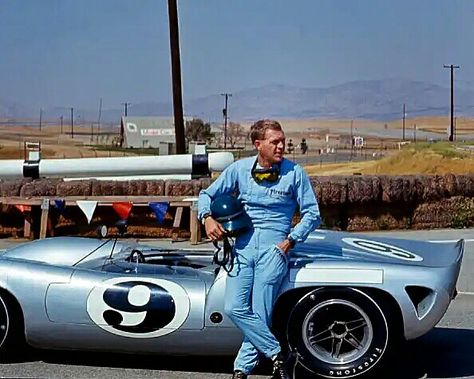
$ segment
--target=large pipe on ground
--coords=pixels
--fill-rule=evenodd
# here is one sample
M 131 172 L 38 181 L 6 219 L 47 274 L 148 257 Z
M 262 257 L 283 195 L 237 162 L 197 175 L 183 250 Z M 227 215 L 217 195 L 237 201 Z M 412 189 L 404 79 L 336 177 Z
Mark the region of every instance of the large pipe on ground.
M 220 172 L 233 162 L 233 155 L 229 152 L 218 152 L 205 155 L 196 155 L 190 154 L 174 155 L 127 157 L 93 158 L 66 159 L 12 160 L 0 160 L 0 179 L 34 178 L 104 178 L 108 177 L 115 178 L 124 178 L 122 180 L 131 180 L 141 177 L 154 177 L 154 176 L 179 179 L 209 176 L 211 172 Z

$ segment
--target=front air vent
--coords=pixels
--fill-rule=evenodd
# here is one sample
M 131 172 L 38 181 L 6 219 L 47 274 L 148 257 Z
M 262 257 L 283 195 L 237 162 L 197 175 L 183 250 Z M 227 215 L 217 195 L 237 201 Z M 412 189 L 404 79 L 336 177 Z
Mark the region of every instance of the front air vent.
M 434 291 L 428 288 L 419 286 L 406 286 L 405 289 L 407 293 L 415 308 L 418 318 L 421 319 L 425 316 L 433 304 L 434 300 L 434 295 L 435 295 Z

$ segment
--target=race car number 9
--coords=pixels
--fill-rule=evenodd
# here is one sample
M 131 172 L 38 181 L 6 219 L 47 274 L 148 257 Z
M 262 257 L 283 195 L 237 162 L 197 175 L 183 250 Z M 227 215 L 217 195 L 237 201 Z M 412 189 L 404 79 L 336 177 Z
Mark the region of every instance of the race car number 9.
M 101 286 L 94 288 L 89 295 L 87 301 L 87 311 L 93 322 L 103 329 L 111 333 L 123 336 L 137 338 L 151 338 L 166 335 L 178 329 L 184 322 L 188 316 L 190 308 L 189 298 L 186 292 L 180 285 L 166 280 L 149 278 L 132 279 L 128 278 L 113 278 L 103 282 Z
M 372 253 L 387 256 L 393 258 L 410 261 L 423 261 L 423 258 L 409 251 L 403 249 L 396 246 L 381 242 L 376 241 L 357 238 L 343 238 L 342 241 L 352 246 Z

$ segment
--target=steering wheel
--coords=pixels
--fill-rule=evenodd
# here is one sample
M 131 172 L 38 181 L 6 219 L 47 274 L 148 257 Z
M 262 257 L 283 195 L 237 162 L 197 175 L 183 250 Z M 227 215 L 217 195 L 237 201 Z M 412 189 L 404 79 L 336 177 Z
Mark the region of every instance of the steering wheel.
M 133 249 L 130 255 L 129 260 L 130 262 L 141 263 L 145 263 L 145 258 L 142 252 L 138 250 L 134 249 Z

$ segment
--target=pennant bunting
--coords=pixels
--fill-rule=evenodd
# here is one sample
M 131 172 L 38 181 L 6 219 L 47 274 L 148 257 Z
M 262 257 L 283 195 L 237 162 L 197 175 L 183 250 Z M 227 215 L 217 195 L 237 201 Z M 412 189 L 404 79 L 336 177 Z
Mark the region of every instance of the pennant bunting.
M 128 219 L 130 213 L 133 206 L 134 205 L 130 202 L 113 202 L 112 206 L 114 210 L 122 220 L 124 220 Z
M 163 222 L 169 206 L 169 202 L 151 202 L 150 201 L 149 206 L 153 211 L 154 212 L 157 219 L 158 224 L 162 224 Z
M 31 206 L 27 205 L 20 204 L 16 204 L 14 205 L 16 209 L 18 209 L 21 213 L 30 212 L 31 210 Z
M 75 202 L 85 215 L 88 221 L 88 223 L 90 223 L 97 205 L 97 201 L 90 201 L 83 200 L 79 201 Z
M 65 207 L 65 200 L 60 199 L 56 199 L 55 201 L 54 199 L 54 206 L 56 210 L 58 210 L 59 213 L 62 213 Z

